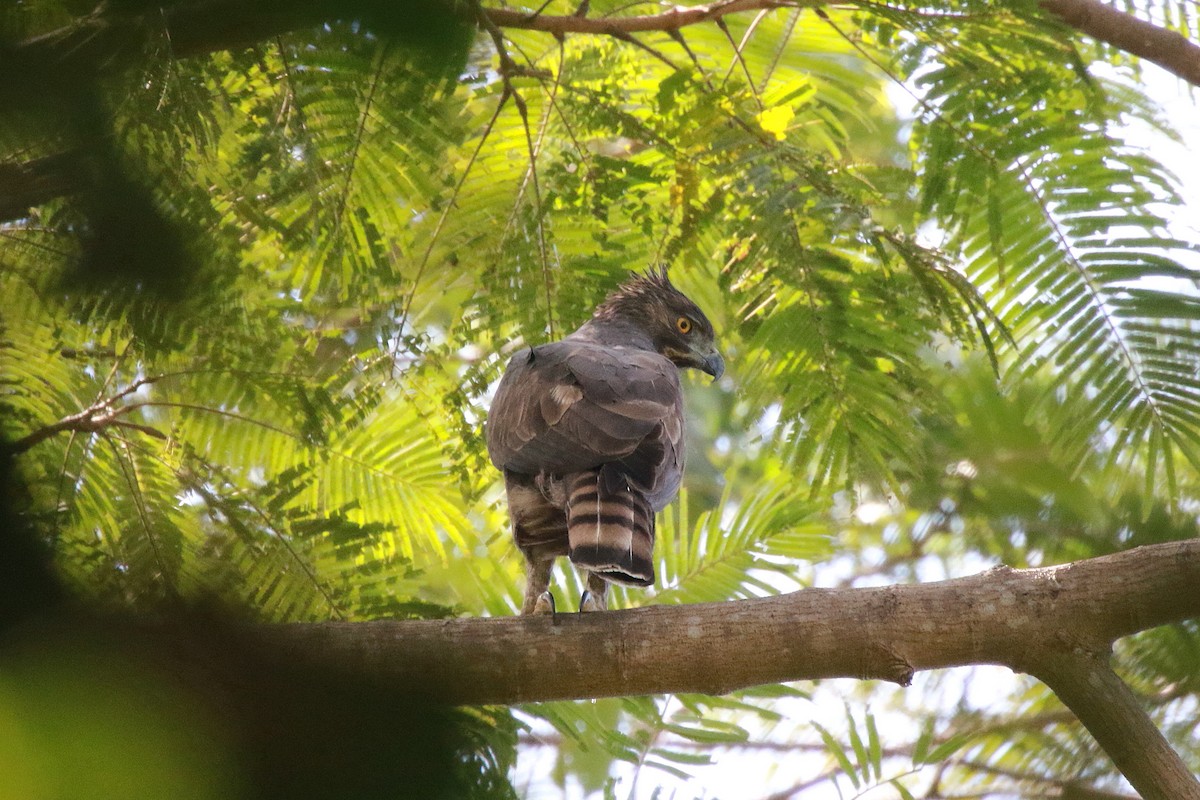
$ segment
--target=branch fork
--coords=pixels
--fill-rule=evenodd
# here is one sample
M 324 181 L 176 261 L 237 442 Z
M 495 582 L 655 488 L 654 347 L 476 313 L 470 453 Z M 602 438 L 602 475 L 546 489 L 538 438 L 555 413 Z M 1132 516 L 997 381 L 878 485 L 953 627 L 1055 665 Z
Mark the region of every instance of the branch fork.
M 60 432 L 96 433 L 111 427 L 117 427 L 136 430 L 152 437 L 165 440 L 168 436 L 152 426 L 131 422 L 121 418 L 137 409 L 144 407 L 146 403 L 126 403 L 122 402 L 142 387 L 155 382 L 158 378 L 141 378 L 111 397 L 103 398 L 82 410 L 36 430 L 14 442 L 6 448 L 10 454 L 20 454 Z
M 264 629 L 274 647 L 324 655 L 345 667 L 356 665 L 383 681 L 427 686 L 445 701 L 458 704 L 519 703 L 553 700 L 681 692 L 722 693 L 758 684 L 840 677 L 889 680 L 906 686 L 915 671 L 976 664 L 997 664 L 1034 675 L 1048 685 L 1092 734 L 1146 800 L 1200 800 L 1200 786 L 1155 727 L 1136 696 L 1110 669 L 1108 655 L 1112 641 L 1138 631 L 1200 616 L 1200 539 L 1154 545 L 1055 567 L 1021 570 L 1000 567 L 974 576 L 928 584 L 850 589 L 811 588 L 778 597 L 548 617 L 469 618 L 429 621 L 293 624 Z

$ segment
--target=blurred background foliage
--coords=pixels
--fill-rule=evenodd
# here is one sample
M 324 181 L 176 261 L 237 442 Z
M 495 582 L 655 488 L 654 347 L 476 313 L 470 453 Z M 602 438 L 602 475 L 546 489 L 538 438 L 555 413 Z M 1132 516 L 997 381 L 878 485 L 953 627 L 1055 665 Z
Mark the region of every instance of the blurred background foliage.
M 315 22 L 223 47 L 198 48 L 167 17 L 187 4 L 23 0 L 0 9 L 0 298 L 0 426 L 18 476 L 7 493 L 14 527 L 49 554 L 54 584 L 88 613 L 217 607 L 263 622 L 515 613 L 522 563 L 509 538 L 498 473 L 487 463 L 481 433 L 491 386 L 513 350 L 570 332 L 629 271 L 661 263 L 714 320 L 730 371 L 716 386 L 688 380 L 690 461 L 684 493 L 661 517 L 658 586 L 616 595 L 618 606 L 727 600 L 806 587 L 939 579 L 987 568 L 1057 563 L 1197 533 L 1200 402 L 1196 247 L 1167 222 L 1184 204 L 1171 169 L 1122 137 L 1130 120 L 1173 136 L 1124 55 L 1076 38 L 1026 3 L 949 2 L 921 7 L 860 2 L 817 11 L 782 7 L 635 38 L 476 30 L 471 4 L 312 3 Z M 1111 765 L 1041 685 L 983 670 L 924 675 L 908 690 L 853 683 L 764 687 L 724 697 L 670 696 L 436 714 L 404 694 L 391 724 L 349 699 L 332 730 L 349 733 L 363 714 L 368 757 L 343 761 L 294 735 L 292 764 L 341 765 L 343 777 L 398 763 L 381 785 L 294 780 L 289 796 L 511 796 L 654 796 L 718 796 L 722 766 L 742 796 L 960 797 L 1063 796 L 1070 789 L 1124 790 Z M 162 667 L 137 644 L 94 642 L 12 613 L 0 668 L 0 771 L 26 796 L 269 796 L 224 705 L 171 676 L 192 651 Z M 1184 623 L 1121 641 L 1116 660 L 1192 768 L 1198 770 L 1200 629 Z M 378 744 L 392 736 L 420 741 L 436 716 L 455 765 L 444 784 L 403 783 L 409 760 Z M 1149 7 L 1195 39 L 1196 10 L 1164 0 Z M 242 653 L 204 675 L 283 674 Z M 10 608 L 36 608 L 36 579 L 11 580 Z M 593 0 L 590 17 L 661 10 Z M 320 686 L 353 699 L 353 678 L 325 675 Z M 555 583 L 569 606 L 581 588 L 565 569 Z M 543 14 L 570 16 L 576 3 L 550 0 Z M 110 49 L 112 30 L 138 32 Z

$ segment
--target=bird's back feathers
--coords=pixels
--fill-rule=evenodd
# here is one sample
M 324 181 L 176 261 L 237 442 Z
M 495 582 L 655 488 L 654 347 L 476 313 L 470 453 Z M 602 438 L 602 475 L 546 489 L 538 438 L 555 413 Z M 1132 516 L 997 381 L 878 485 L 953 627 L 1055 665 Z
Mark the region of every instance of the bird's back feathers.
M 682 394 L 676 367 L 656 352 L 610 348 L 569 338 L 520 352 L 511 359 L 491 407 L 486 428 L 487 447 L 493 463 L 502 470 L 532 475 L 543 473 L 560 476 L 623 461 L 633 483 L 652 498 L 656 510 L 670 500 L 678 487 L 684 459 Z
M 643 586 L 653 584 L 653 513 L 674 498 L 681 480 L 684 456 L 682 400 L 677 368 L 661 355 L 645 350 L 618 348 L 569 339 L 519 352 L 510 362 L 489 412 L 486 433 L 490 457 L 504 473 L 517 544 L 528 556 L 542 558 L 567 553 L 575 565 L 613 581 Z
M 699 309 L 669 283 L 665 271 L 651 271 L 622 285 L 598 307 L 592 319 L 563 340 L 521 350 L 510 361 L 492 402 L 486 426 L 487 446 L 492 462 L 504 472 L 515 540 L 532 564 L 546 564 L 556 556 L 567 553 L 576 566 L 604 580 L 640 586 L 653 584 L 654 514 L 674 498 L 681 484 L 684 456 L 684 421 L 679 366 L 694 366 L 718 376 L 721 364 L 712 343 L 712 327 Z M 536 584 L 544 588 L 548 567 L 542 567 Z M 533 608 L 535 598 L 526 597 L 525 610 Z

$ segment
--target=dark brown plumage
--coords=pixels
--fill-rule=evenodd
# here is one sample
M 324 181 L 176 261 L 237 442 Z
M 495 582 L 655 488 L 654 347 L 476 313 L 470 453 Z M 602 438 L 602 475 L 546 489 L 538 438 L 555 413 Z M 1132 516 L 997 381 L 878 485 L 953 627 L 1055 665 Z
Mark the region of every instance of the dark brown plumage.
M 486 427 L 487 446 L 493 463 L 504 472 L 514 538 L 528 561 L 528 578 L 522 613 L 532 613 L 544 599 L 554 558 L 564 554 L 588 576 L 583 606 L 603 609 L 607 581 L 647 587 L 653 583 L 654 515 L 674 498 L 681 482 L 684 459 L 683 410 L 678 368 L 692 366 L 719 378 L 725 366 L 714 346 L 712 325 L 698 307 L 671 284 L 664 270 L 651 270 L 626 282 L 600 304 L 589 321 L 561 341 L 522 350 L 510 360 L 491 407 Z

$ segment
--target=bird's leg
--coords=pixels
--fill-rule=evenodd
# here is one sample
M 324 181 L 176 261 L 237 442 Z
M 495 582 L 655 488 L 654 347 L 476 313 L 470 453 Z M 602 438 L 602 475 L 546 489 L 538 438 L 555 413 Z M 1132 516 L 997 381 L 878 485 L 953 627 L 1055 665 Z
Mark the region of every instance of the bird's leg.
M 526 565 L 526 582 L 521 615 L 542 614 L 554 614 L 555 604 L 553 596 L 548 589 L 553 563 L 553 558 L 534 559 L 529 558 Z
M 595 573 L 587 573 L 586 588 L 581 597 L 579 609 L 580 613 L 607 610 L 607 598 L 608 582 Z

